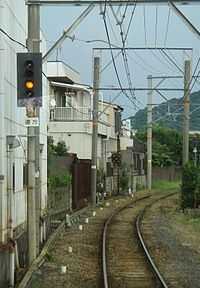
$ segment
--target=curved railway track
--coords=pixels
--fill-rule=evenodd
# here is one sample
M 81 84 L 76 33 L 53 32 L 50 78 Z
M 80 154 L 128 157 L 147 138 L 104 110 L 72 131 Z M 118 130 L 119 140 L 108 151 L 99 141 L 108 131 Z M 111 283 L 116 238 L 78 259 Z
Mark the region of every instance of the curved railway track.
M 146 209 L 156 202 L 172 195 L 173 194 L 167 194 L 169 195 L 151 200 L 151 195 L 140 198 L 117 210 L 108 218 L 104 224 L 102 247 L 102 273 L 104 288 L 127 288 L 131 287 L 140 288 L 154 288 L 159 287 L 169 288 L 151 257 L 142 235 L 141 228 L 141 222 Z

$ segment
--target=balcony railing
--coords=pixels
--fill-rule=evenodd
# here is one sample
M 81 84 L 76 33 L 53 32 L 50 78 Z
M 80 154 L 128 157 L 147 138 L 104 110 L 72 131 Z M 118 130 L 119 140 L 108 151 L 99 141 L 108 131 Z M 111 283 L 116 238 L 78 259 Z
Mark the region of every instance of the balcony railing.
M 55 107 L 57 108 L 50 109 L 50 121 L 88 121 L 92 120 L 92 113 L 91 108 L 85 107 Z M 102 113 L 102 115 L 100 110 L 100 116 L 99 121 L 106 124 L 107 122 L 108 124 L 107 115 L 104 113 Z
M 92 113 L 90 108 L 86 107 L 76 107 L 78 108 L 72 107 L 57 107 L 55 108 L 50 110 L 50 120 L 53 121 L 88 121 L 92 120 Z

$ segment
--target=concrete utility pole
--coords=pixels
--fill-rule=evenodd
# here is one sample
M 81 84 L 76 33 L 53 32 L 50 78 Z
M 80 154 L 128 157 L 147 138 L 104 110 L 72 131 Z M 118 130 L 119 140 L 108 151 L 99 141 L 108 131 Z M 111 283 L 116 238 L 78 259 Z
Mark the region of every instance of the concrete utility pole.
M 121 194 L 120 193 L 120 165 L 118 162 L 117 167 L 117 195 Z M 120 131 L 118 131 L 117 136 L 117 154 L 120 155 Z
M 15 260 L 14 246 L 13 233 L 13 219 L 14 213 L 13 209 L 14 205 L 13 200 L 13 189 L 14 191 L 13 182 L 13 149 L 9 147 L 13 146 L 8 144 L 7 142 L 7 156 L 8 160 L 7 177 L 7 181 L 8 201 L 8 241 L 10 247 L 9 248 L 9 287 L 14 287 L 14 282 Z
M 96 199 L 97 171 L 97 154 L 98 134 L 98 108 L 99 96 L 99 92 L 98 87 L 99 89 L 100 75 L 100 57 L 99 57 L 94 56 L 94 72 L 93 87 L 94 91 L 93 96 L 93 118 L 92 125 L 93 123 L 92 132 L 92 152 L 91 171 L 91 184 L 92 202 L 93 206 L 96 206 Z
M 147 112 L 147 185 L 148 191 L 151 191 L 152 185 L 152 95 L 153 91 L 149 89 L 148 93 L 148 97 Z M 152 77 L 150 74 L 147 79 L 148 81 L 148 88 L 151 89 L 152 89 Z
M 40 195 L 40 189 L 39 168 L 40 152 L 39 133 L 40 127 L 29 127 L 28 130 L 28 182 L 27 205 L 27 219 L 28 241 L 28 261 L 30 265 L 36 257 L 39 251 L 39 227 Z M 28 36 L 27 43 L 29 52 L 40 52 L 40 5 L 28 5 Z M 39 118 L 39 106 L 35 112 L 35 116 Z
M 186 60 L 185 62 L 184 77 L 184 106 L 183 125 L 183 165 L 187 163 L 189 160 L 189 123 L 190 103 L 190 91 L 191 73 L 191 62 L 190 60 Z

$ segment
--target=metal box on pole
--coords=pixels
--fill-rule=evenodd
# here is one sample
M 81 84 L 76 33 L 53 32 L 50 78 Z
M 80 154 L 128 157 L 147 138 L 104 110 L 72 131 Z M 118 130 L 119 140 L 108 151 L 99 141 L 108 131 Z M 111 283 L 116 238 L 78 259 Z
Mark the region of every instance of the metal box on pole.
M 18 107 L 33 107 L 42 106 L 42 54 L 40 53 L 18 53 L 17 56 L 17 99 Z

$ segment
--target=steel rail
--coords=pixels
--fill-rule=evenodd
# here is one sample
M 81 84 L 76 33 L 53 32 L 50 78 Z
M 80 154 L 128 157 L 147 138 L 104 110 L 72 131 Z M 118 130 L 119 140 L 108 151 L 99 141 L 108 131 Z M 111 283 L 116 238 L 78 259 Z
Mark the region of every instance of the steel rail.
M 162 287 L 166 288 L 170 288 L 169 287 L 166 282 L 166 281 L 161 274 L 157 266 L 153 260 L 148 249 L 141 231 L 141 222 L 146 211 L 157 202 L 163 200 L 176 194 L 178 193 L 176 191 L 175 193 L 171 193 L 160 198 L 147 205 L 146 206 L 138 215 L 135 222 L 138 238 L 141 244 L 145 254 L 152 268 L 154 273 L 162 286 Z
M 108 227 L 112 219 L 118 214 L 122 211 L 127 208 L 131 205 L 136 203 L 147 198 L 149 198 L 152 196 L 150 195 L 146 195 L 146 196 L 136 199 L 135 199 L 129 203 L 122 207 L 114 211 L 105 222 L 104 224 L 102 242 L 102 268 L 103 276 L 104 288 L 109 288 L 108 273 L 107 269 L 108 265 L 107 266 L 106 248 L 106 244 Z

